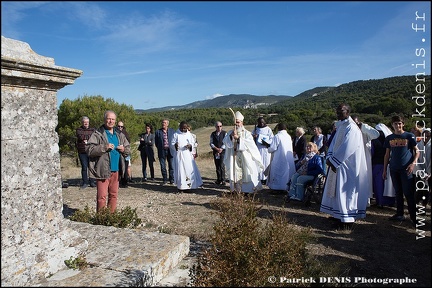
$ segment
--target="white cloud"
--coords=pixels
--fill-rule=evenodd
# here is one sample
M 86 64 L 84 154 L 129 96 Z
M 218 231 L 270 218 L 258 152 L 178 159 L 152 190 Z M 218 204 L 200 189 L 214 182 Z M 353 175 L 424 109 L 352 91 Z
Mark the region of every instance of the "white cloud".
M 214 94 L 210 96 L 205 97 L 206 100 L 214 99 L 221 96 L 225 96 L 223 94 L 217 93 L 215 94 Z

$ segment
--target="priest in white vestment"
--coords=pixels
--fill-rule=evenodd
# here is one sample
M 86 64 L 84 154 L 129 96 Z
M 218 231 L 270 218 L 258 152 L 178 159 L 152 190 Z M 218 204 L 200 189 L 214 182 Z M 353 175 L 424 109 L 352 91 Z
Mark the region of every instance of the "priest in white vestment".
M 286 132 L 287 126 L 283 123 L 279 123 L 277 126 L 278 132 L 274 137 L 271 143 L 268 144 L 268 152 L 271 153 L 271 161 L 269 166 L 265 173 L 268 177 L 267 178 L 267 186 L 271 189 L 275 191 L 288 191 L 288 183 L 292 176 L 296 171 L 294 161 L 292 139 L 290 135 Z
M 363 136 L 360 129 L 350 116 L 350 107 L 346 104 L 340 104 L 336 110 L 338 119 L 336 132 L 328 150 L 327 164 L 329 168 L 326 179 L 320 211 L 328 214 L 337 219 L 342 223 L 354 223 L 356 219 L 362 218 L 366 218 L 366 211 L 369 195 L 369 185 L 365 185 L 368 180 L 366 159 L 366 155 L 364 149 Z
M 235 129 L 228 131 L 223 140 L 225 147 L 225 152 L 224 163 L 228 180 L 229 178 L 230 188 L 230 192 L 254 193 L 262 189 L 262 184 L 259 178 L 259 173 L 263 171 L 263 165 L 261 161 L 261 156 L 256 145 L 253 137 L 250 131 L 246 130 L 243 124 L 244 117 L 238 110 L 235 114 Z
M 200 188 L 203 184 L 203 182 L 192 152 L 195 141 L 188 129 L 188 124 L 183 120 L 179 125 L 179 129 L 174 134 L 170 145 L 171 153 L 173 156 L 174 180 L 179 192 L 186 190 L 195 189 Z

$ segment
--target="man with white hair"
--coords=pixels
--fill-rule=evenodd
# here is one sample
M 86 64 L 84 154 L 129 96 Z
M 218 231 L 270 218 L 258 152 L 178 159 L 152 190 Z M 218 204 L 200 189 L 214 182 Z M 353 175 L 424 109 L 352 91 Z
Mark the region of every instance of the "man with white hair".
M 292 144 L 293 146 L 293 151 L 295 163 L 297 163 L 301 158 L 302 160 L 303 156 L 306 152 L 306 144 L 305 131 L 303 127 L 297 127 L 295 131 L 296 136 Z
M 235 126 L 233 130 L 228 131 L 223 140 L 225 147 L 225 151 L 224 164 L 226 168 L 226 174 L 230 183 L 230 192 L 234 192 L 253 193 L 262 189 L 262 184 L 259 180 L 259 173 L 263 171 L 263 165 L 261 161 L 261 156 L 250 131 L 246 130 L 243 124 L 244 117 L 238 110 L 235 114 Z

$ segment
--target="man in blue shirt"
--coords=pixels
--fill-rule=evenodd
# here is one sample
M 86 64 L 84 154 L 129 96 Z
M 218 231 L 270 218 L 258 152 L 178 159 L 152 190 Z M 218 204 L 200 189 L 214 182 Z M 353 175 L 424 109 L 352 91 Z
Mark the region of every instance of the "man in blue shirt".
M 92 135 L 88 141 L 86 147 L 86 151 L 90 158 L 89 169 L 90 173 L 97 181 L 97 212 L 108 205 L 112 214 L 116 211 L 117 199 L 119 187 L 119 171 L 126 171 L 125 162 L 124 158 L 130 155 L 130 144 L 123 133 L 115 129 L 116 119 L 116 113 L 110 110 L 105 112 L 104 117 L 105 124 L 98 128 Z
M 404 119 L 400 116 L 393 116 L 391 120 L 392 126 L 394 130 L 393 134 L 387 136 L 384 143 L 384 147 L 386 148 L 386 153 L 384 159 L 384 164 L 383 179 L 387 179 L 387 166 L 390 162 L 390 174 L 396 194 L 396 199 L 397 213 L 389 219 L 395 221 L 404 221 L 404 194 L 406 199 L 411 221 L 416 225 L 416 210 L 414 184 L 414 176 L 413 171 L 418 158 L 420 154 L 418 149 L 416 140 L 414 134 L 403 130 L 404 124 Z

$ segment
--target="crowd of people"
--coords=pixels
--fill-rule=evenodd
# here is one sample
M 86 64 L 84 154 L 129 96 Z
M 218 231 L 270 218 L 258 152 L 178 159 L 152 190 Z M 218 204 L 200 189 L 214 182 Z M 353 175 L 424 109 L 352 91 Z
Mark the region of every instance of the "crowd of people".
M 253 194 L 267 186 L 272 194 L 285 194 L 286 201 L 304 201 L 305 187 L 319 176 L 324 176 L 325 184 L 321 196 L 320 211 L 330 215 L 338 227 L 350 227 L 358 219 L 364 218 L 373 198 L 377 207 L 396 206 L 396 214 L 389 220 L 404 221 L 404 199 L 406 200 L 411 221 L 416 224 L 416 203 L 427 205 L 430 201 L 430 128 L 421 127 L 412 132 L 404 131 L 404 117 L 394 116 L 391 120 L 392 130 L 381 122 L 374 127 L 362 122 L 357 116 L 351 116 L 351 107 L 343 102 L 335 110 L 337 118 L 329 135 L 324 135 L 319 125 L 312 128 L 313 135 L 308 143 L 304 127 L 297 127 L 293 138 L 288 134 L 286 123 L 278 123 L 273 131 L 267 124 L 264 117 L 258 117 L 254 130 L 248 131 L 243 124 L 244 116 L 237 110 L 232 129 L 225 131 L 220 120 L 215 122 L 215 129 L 210 135 L 209 144 L 213 157 L 216 175 L 214 185 L 227 186 L 227 193 Z M 104 124 L 98 128 L 90 128 L 88 116 L 81 117 L 81 125 L 76 131 L 77 140 L 76 145 L 81 166 L 82 182 L 80 188 L 97 187 L 97 211 L 108 206 L 112 212 L 116 209 L 118 189 L 132 182 L 130 139 L 123 121 L 116 123 L 117 117 L 114 111 L 105 111 Z M 159 161 L 162 180 L 161 185 L 176 185 L 178 193 L 203 187 L 203 181 L 196 162 L 198 145 L 197 138 L 192 132 L 192 128 L 186 121 L 182 121 L 177 130 L 169 127 L 169 119 L 162 119 L 161 128 L 154 131 L 152 124 L 145 124 L 145 132 L 139 135 L 139 149 L 141 160 L 143 181 L 155 181 L 156 152 Z M 422 182 L 425 189 L 416 189 L 418 182 Z

